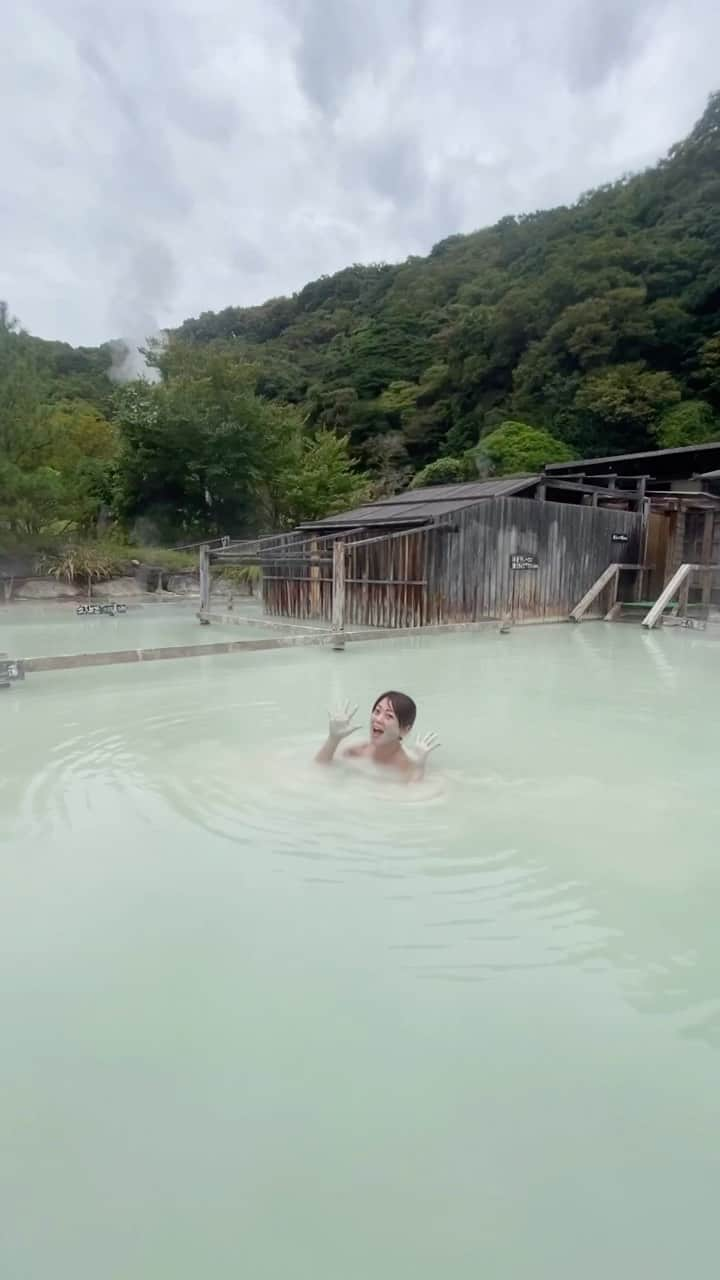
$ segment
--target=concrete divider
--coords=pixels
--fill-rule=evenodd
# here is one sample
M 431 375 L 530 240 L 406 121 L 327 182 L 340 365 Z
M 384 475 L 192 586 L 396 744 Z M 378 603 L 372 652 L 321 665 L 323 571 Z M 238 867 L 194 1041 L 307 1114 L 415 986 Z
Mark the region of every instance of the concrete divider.
M 247 639 L 178 646 L 36 657 L 23 660 L 25 673 L 54 671 L 113 665 L 119 665 L 246 652 L 268 651 L 296 647 L 331 645 L 331 633 L 326 631 L 297 635 L 281 635 L 259 639 Z M 465 632 L 475 632 L 497 629 L 496 620 L 467 624 L 445 624 L 415 628 L 366 630 L 345 633 L 348 643 L 356 643 L 390 639 L 418 639 L 426 636 Z
M 293 637 L 275 637 L 262 640 L 243 640 L 168 647 L 163 647 L 42 657 L 26 659 L 24 665 L 26 672 L 34 672 L 114 665 L 208 656 L 244 651 L 271 650 L 310 643 L 321 644 L 324 636 Z

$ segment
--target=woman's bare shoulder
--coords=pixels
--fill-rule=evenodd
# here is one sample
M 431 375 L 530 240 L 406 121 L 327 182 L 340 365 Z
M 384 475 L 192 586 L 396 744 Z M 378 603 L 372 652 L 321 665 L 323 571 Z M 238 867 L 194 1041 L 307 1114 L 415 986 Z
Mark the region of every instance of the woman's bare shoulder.
M 400 772 L 407 773 L 414 771 L 415 766 L 413 762 L 404 750 L 401 750 L 393 762 L 395 768 Z

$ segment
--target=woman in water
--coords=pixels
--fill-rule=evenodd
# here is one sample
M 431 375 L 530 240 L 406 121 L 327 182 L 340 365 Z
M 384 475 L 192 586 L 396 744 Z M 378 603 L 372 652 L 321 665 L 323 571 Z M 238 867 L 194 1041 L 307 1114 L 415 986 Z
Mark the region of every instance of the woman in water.
M 342 753 L 345 757 L 367 758 L 377 765 L 394 771 L 410 782 L 423 778 L 429 754 L 440 745 L 434 732 L 417 738 L 410 756 L 403 746 L 403 739 L 412 728 L 416 718 L 416 705 L 410 697 L 397 691 L 389 691 L 377 697 L 371 712 L 369 742 L 350 747 Z M 352 722 L 358 710 L 347 703 L 341 709 L 330 714 L 328 739 L 316 757 L 318 763 L 331 764 L 342 741 L 360 728 Z

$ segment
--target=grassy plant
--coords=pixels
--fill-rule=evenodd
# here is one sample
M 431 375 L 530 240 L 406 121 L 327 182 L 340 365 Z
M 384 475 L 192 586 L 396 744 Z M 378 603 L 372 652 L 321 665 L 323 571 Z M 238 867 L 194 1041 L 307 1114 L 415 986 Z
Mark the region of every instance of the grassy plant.
M 46 553 L 43 560 L 48 575 L 70 584 L 79 583 L 87 587 L 89 600 L 92 596 L 92 583 L 109 579 L 118 572 L 118 562 L 102 544 L 86 543 L 67 546 L 58 552 Z
M 161 547 L 142 545 L 124 544 L 121 549 L 124 556 L 129 560 L 134 559 L 142 563 L 162 566 L 165 569 L 180 572 L 198 570 L 199 555 L 197 550 L 185 551 L 168 550 Z
M 185 572 L 198 571 L 198 551 L 176 551 L 154 546 L 131 544 L 115 538 L 77 540 L 61 542 L 45 538 L 44 544 L 33 547 L 38 572 L 43 573 L 70 584 L 81 584 L 88 588 L 88 599 L 91 595 L 93 583 L 133 573 L 138 564 L 157 566 L 168 572 Z
M 255 593 L 255 589 L 262 583 L 262 568 L 258 565 L 230 565 L 213 568 L 213 576 L 220 577 L 224 580 L 238 586 L 247 586 L 252 597 Z

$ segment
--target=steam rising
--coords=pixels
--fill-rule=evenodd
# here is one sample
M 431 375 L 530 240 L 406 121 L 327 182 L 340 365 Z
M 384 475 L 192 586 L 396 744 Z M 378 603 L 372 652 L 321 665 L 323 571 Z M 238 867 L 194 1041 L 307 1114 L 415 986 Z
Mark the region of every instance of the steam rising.
M 123 335 L 111 343 L 112 361 L 109 377 L 118 384 L 138 379 L 156 383 L 160 376 L 158 370 L 148 364 L 143 352 L 151 343 L 163 345 L 167 340 L 167 332 L 160 326 L 158 315 L 167 310 L 174 291 L 176 276 L 174 260 L 167 246 L 159 241 L 148 241 L 131 250 L 124 275 L 118 280 L 110 312 L 112 326 Z
M 140 379 L 155 384 L 160 378 L 159 372 L 154 366 L 148 365 L 143 351 L 147 349 L 151 342 L 155 344 L 165 344 L 168 335 L 164 331 L 156 330 L 142 337 L 129 337 L 113 340 L 110 344 L 112 360 L 108 375 L 113 382 L 124 383 Z

